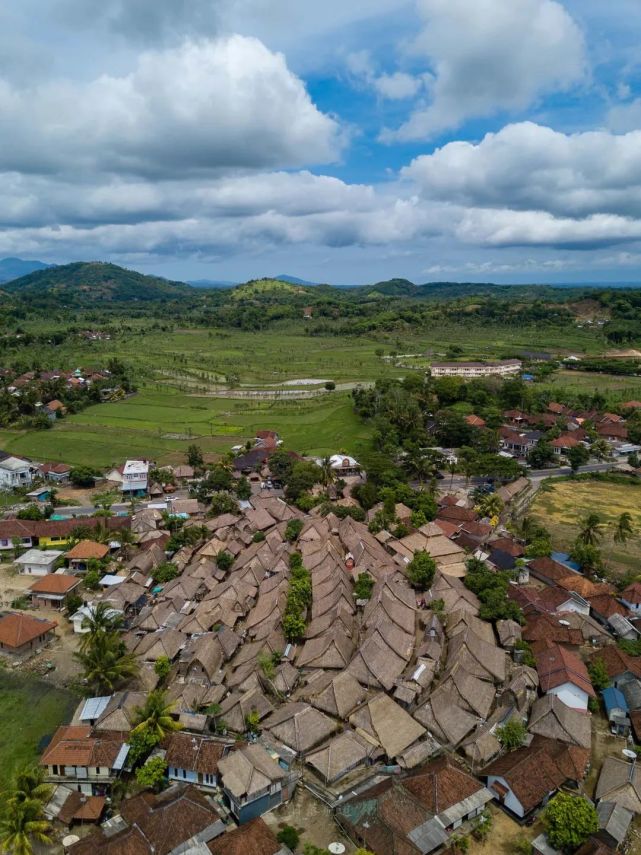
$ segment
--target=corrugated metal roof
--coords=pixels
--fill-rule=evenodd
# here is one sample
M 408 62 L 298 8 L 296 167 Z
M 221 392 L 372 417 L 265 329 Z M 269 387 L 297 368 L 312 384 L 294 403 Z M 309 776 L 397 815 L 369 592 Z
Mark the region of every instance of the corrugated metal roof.
M 125 743 L 121 747 L 117 756 L 113 764 L 113 769 L 120 770 L 124 767 L 127 756 L 130 748 L 129 744 Z
M 633 817 L 632 812 L 625 808 L 613 802 L 601 801 L 597 807 L 597 811 L 599 822 L 599 828 L 604 829 L 616 840 L 618 844 L 622 843 L 626 836 L 628 829 Z
M 434 817 L 409 832 L 407 836 L 412 843 L 425 855 L 444 845 L 448 841 L 448 836 L 443 825 L 438 819 Z
M 111 696 L 100 696 L 98 697 L 88 698 L 85 702 L 79 717 L 81 721 L 97 720 L 106 708 Z

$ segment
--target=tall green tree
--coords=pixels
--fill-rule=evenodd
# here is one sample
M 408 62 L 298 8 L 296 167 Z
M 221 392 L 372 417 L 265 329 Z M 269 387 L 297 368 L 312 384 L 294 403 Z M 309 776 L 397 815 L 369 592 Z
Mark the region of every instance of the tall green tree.
M 581 796 L 568 794 L 559 792 L 548 804 L 543 814 L 543 820 L 549 842 L 555 847 L 565 852 L 574 852 L 592 834 L 598 830 L 598 819 L 596 809 L 593 804 Z

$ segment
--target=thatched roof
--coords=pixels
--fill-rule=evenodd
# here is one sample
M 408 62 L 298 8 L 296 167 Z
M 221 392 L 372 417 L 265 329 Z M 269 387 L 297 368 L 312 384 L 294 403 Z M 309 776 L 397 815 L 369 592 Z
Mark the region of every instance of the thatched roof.
M 553 739 L 575 744 L 587 748 L 591 747 L 591 717 L 589 713 L 573 709 L 567 706 L 555 695 L 546 695 L 536 701 L 532 707 L 528 729 L 531 733 Z
M 350 724 L 367 738 L 382 747 L 389 758 L 394 758 L 408 748 L 425 733 L 425 729 L 401 707 L 385 694 L 379 694 L 370 700 L 362 707 L 349 717 Z
M 232 752 L 218 761 L 218 768 L 221 774 L 223 787 L 227 790 L 237 799 L 241 799 L 252 796 L 270 787 L 272 783 L 282 781 L 287 774 L 263 747 L 258 744 L 251 744 Z
M 332 783 L 359 766 L 363 765 L 378 752 L 376 748 L 357 734 L 348 730 L 332 739 L 319 749 L 307 755 L 305 762 L 319 773 L 325 782 Z
M 311 691 L 306 696 L 310 703 L 318 709 L 340 719 L 347 719 L 350 714 L 364 699 L 366 694 L 365 690 L 354 677 L 347 672 L 342 672 L 331 679 L 331 681 L 317 692 Z
M 267 729 L 279 740 L 298 754 L 305 754 L 327 738 L 338 728 L 338 724 L 319 711 L 304 703 L 291 702 L 285 705 L 275 712 L 265 721 L 263 726 Z

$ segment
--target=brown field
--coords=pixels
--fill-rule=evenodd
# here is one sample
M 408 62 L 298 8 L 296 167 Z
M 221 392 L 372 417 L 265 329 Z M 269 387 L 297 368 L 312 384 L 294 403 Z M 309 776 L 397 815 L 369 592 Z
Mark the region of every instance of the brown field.
M 595 481 L 558 480 L 544 485 L 538 493 L 530 509 L 530 515 L 551 532 L 553 548 L 567 552 L 576 538 L 581 518 L 593 511 L 600 515 L 604 525 L 601 549 L 608 566 L 615 570 L 624 571 L 631 569 L 641 570 L 638 557 L 639 541 L 641 534 L 641 484 L 621 485 Z M 632 515 L 635 535 L 624 547 L 613 541 L 613 527 L 619 515 L 627 511 Z

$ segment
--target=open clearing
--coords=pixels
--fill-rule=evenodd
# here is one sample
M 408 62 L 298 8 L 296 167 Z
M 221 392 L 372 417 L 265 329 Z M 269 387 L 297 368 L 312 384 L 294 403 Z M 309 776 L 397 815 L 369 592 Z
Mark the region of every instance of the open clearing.
M 0 731 L 0 779 L 5 785 L 13 770 L 34 761 L 41 751 L 43 738 L 51 735 L 57 726 L 70 720 L 79 699 L 70 692 L 28 675 L 2 670 L 0 674 L 0 720 L 2 724 Z
M 606 395 L 613 402 L 622 402 L 635 399 L 641 394 L 641 377 L 562 370 L 550 377 L 543 385 L 551 390 L 562 388 L 578 393 L 592 394 L 596 389 Z
M 349 394 L 337 392 L 306 401 L 240 401 L 190 396 L 168 388 L 160 393 L 147 388 L 122 402 L 96 405 L 61 421 L 50 431 L 0 431 L 0 448 L 40 460 L 59 460 L 75 465 L 111 466 L 129 457 L 146 457 L 164 463 L 183 462 L 188 445 L 196 441 L 205 452 L 226 453 L 233 446 L 253 437 L 258 429 L 273 429 L 279 432 L 288 447 L 303 453 L 323 455 L 344 450 L 356 455 L 366 445 L 370 428 L 360 422 L 353 411 Z
M 592 480 L 569 480 L 548 481 L 539 491 L 530 509 L 530 515 L 551 532 L 553 548 L 568 551 L 577 536 L 580 519 L 590 512 L 597 512 L 605 525 L 601 548 L 607 564 L 616 570 L 638 569 L 638 549 L 641 532 L 641 484 L 623 485 Z M 623 547 L 612 540 L 614 522 L 624 512 L 631 513 L 636 536 Z

